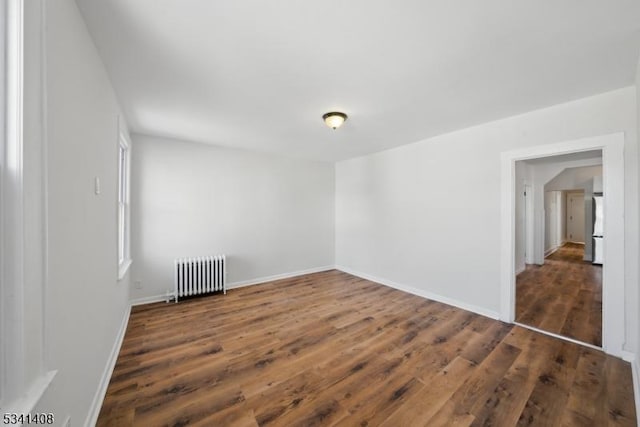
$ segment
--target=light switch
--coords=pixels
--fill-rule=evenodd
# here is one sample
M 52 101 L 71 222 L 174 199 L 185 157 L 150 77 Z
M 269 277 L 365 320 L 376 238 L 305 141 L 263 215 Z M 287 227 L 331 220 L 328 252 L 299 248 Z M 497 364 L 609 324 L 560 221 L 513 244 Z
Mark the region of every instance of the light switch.
M 100 180 L 99 177 L 96 176 L 94 179 L 94 190 L 96 195 L 99 195 L 101 192 Z

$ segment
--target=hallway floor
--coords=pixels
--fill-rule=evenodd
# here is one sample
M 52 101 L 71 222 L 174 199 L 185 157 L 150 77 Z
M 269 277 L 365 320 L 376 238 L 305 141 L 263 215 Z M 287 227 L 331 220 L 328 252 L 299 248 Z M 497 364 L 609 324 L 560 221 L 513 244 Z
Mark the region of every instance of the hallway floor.
M 520 323 L 572 338 L 597 346 L 602 346 L 602 267 L 583 261 L 584 245 L 568 243 L 546 258 L 543 266 L 527 265 L 526 270 L 517 276 L 516 285 L 516 321 Z

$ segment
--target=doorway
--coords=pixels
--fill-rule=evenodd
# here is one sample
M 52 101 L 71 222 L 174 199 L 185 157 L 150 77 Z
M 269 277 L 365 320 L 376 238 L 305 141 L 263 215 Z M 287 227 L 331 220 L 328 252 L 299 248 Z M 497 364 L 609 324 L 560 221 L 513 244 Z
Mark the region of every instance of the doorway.
M 516 214 L 521 186 L 516 178 L 518 174 L 516 163 L 523 160 L 530 160 L 597 150 L 602 150 L 603 180 L 603 189 L 606 199 L 603 209 L 604 213 L 604 236 L 603 256 L 604 264 L 601 270 L 602 280 L 602 347 L 607 353 L 622 357 L 628 356 L 623 347 L 625 336 L 624 240 L 624 221 L 622 213 L 624 208 L 624 134 L 615 134 L 577 140 L 556 144 L 537 146 L 502 153 L 502 195 L 501 199 L 502 215 L 501 309 L 500 314 L 501 320 L 516 324 L 516 271 L 517 267 L 516 248 L 524 239 L 517 237 L 517 230 L 529 227 L 518 227 L 519 218 Z M 534 246 L 533 260 L 535 264 L 545 265 L 544 235 L 537 232 L 533 234 Z M 544 209 L 534 208 L 533 223 L 544 222 Z M 544 197 L 544 191 L 538 191 L 533 200 L 541 204 Z M 573 341 L 577 340 L 554 333 L 549 334 Z M 548 298 L 546 303 L 551 303 L 553 298 Z
M 594 235 L 591 212 L 592 206 L 587 200 L 594 192 L 594 185 L 598 191 L 603 171 L 601 149 L 587 152 L 525 160 L 517 163 L 521 177 L 532 181 L 534 194 L 543 193 L 534 203 L 534 210 L 544 210 L 543 220 L 534 224 L 534 234 L 544 234 L 544 255 L 538 263 L 529 263 L 516 274 L 516 323 L 580 341 L 598 347 L 602 346 L 602 267 L 585 258 L 585 235 Z

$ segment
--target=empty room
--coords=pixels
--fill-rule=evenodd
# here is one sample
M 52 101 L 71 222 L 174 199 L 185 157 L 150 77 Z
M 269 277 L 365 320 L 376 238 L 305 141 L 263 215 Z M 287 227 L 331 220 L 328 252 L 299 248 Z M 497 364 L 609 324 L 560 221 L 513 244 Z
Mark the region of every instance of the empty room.
M 1 134 L 0 165 L 0 412 L 3 425 L 90 426 L 633 426 L 638 425 L 640 310 L 640 1 L 477 2 L 393 1 L 316 2 L 239 0 L 5 0 L 0 3 Z

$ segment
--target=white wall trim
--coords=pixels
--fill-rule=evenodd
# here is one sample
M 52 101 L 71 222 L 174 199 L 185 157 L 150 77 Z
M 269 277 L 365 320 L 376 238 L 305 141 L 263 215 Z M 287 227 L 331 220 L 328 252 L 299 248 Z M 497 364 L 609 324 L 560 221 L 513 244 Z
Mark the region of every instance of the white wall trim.
M 132 264 L 132 259 L 125 259 L 122 263 L 118 265 L 118 273 L 117 280 L 121 282 L 124 278 L 127 272 Z
M 325 266 L 313 268 L 286 273 L 275 275 L 256 278 L 243 281 L 238 281 L 227 284 L 227 289 L 231 289 L 254 285 L 272 281 L 290 278 L 304 275 L 309 274 L 332 270 L 336 268 L 333 264 L 328 266 Z
M 122 225 L 124 228 L 123 242 L 120 241 L 120 235 L 118 232 L 117 247 L 118 259 L 117 278 L 119 282 L 124 278 L 132 263 L 131 244 L 131 196 L 131 169 L 132 145 L 124 119 L 118 114 L 116 123 L 117 129 L 118 165 L 117 173 L 116 188 L 120 188 L 122 178 L 125 182 L 124 198 L 124 218 L 121 218 L 119 213 L 120 203 L 120 190 L 118 190 L 117 218 L 116 223 L 119 229 Z M 121 163 L 120 159 L 120 149 L 124 149 L 124 161 L 125 171 L 120 170 Z M 120 245 L 123 244 L 123 254 L 120 253 Z M 119 261 L 121 254 L 123 258 L 121 262 Z
M 41 98 L 41 115 L 42 119 L 41 128 L 41 141 L 42 147 L 41 156 L 41 167 L 42 211 L 42 225 L 43 229 L 42 234 L 42 266 L 43 270 L 42 275 L 42 294 L 41 292 L 43 310 L 42 315 L 42 361 L 43 367 L 47 368 L 47 361 L 51 359 L 49 356 L 49 346 L 50 328 L 48 320 L 48 307 L 46 300 L 48 295 L 49 281 L 49 205 L 48 201 L 49 197 L 49 179 L 48 154 L 49 150 L 48 133 L 48 91 L 47 68 L 47 35 L 46 31 L 47 13 L 47 0 L 42 0 L 39 2 L 40 8 L 40 45 L 41 51 L 40 70 Z
M 536 146 L 501 153 L 501 298 L 500 319 L 513 324 L 515 317 L 515 161 L 600 149 L 603 153 L 603 170 L 604 192 L 606 196 L 604 233 L 607 237 L 604 245 L 603 288 L 603 350 L 608 353 L 620 357 L 623 351 L 626 337 L 625 309 L 625 284 L 624 260 L 625 256 L 624 239 L 624 132 L 552 144 Z
M 115 341 L 108 359 L 100 381 L 98 389 L 95 394 L 88 414 L 84 424 L 87 427 L 91 427 L 96 425 L 97 421 L 106 393 L 124 338 L 130 316 L 131 306 L 128 306 L 124 312 L 124 315 Z
M 560 246 L 555 246 L 549 249 L 544 252 L 544 256 L 545 258 L 554 253 L 563 245 L 558 245 Z
M 344 266 L 334 265 L 320 267 L 258 278 L 230 283 L 227 285 L 227 289 L 232 289 L 261 284 L 268 282 L 336 269 L 346 273 L 390 287 L 408 293 L 456 307 L 482 315 L 494 319 L 499 319 L 500 313 L 444 296 L 420 289 L 405 285 L 357 271 Z M 163 301 L 165 301 L 167 296 L 164 294 L 131 300 L 131 306 L 140 305 Z
M 45 373 L 34 380 L 33 382 L 24 394 L 18 399 L 10 403 L 4 407 L 2 409 L 4 413 L 14 413 L 23 414 L 32 413 L 34 409 L 52 382 L 58 371 L 54 370 Z
M 171 295 L 164 294 L 162 295 L 158 295 L 140 298 L 137 298 L 130 301 L 130 305 L 133 307 L 134 306 L 149 304 L 159 302 L 166 302 L 168 297 L 171 299 L 175 298 Z
M 628 362 L 632 362 L 636 360 L 636 355 L 633 353 L 625 350 L 621 352 L 621 356 L 623 360 Z
M 290 278 L 315 273 L 332 270 L 336 267 L 330 264 L 329 266 L 318 267 L 304 270 L 263 277 L 241 281 L 232 282 L 227 284 L 226 290 L 261 284 L 268 282 Z M 169 293 L 134 299 L 130 301 L 131 306 L 142 305 L 159 302 L 164 302 L 168 299 L 173 301 L 174 295 L 170 290 Z
M 344 266 L 336 265 L 335 269 L 342 271 L 346 273 L 390 287 L 395 289 L 431 300 L 439 302 L 494 319 L 499 319 L 500 313 L 454 299 L 410 286 L 401 284 L 390 280 L 381 278 L 357 271 Z
M 25 230 L 24 217 L 23 110 L 24 19 L 24 7 L 23 0 L 11 0 L 2 5 L 3 37 L 4 79 L 0 84 L 4 85 L 2 105 L 3 125 L 0 147 L 0 160 L 4 166 L 0 170 L 0 280 L 1 284 L 0 289 L 0 403 L 16 401 L 26 389 L 25 379 L 24 344 L 26 338 L 24 314 L 24 260 Z

